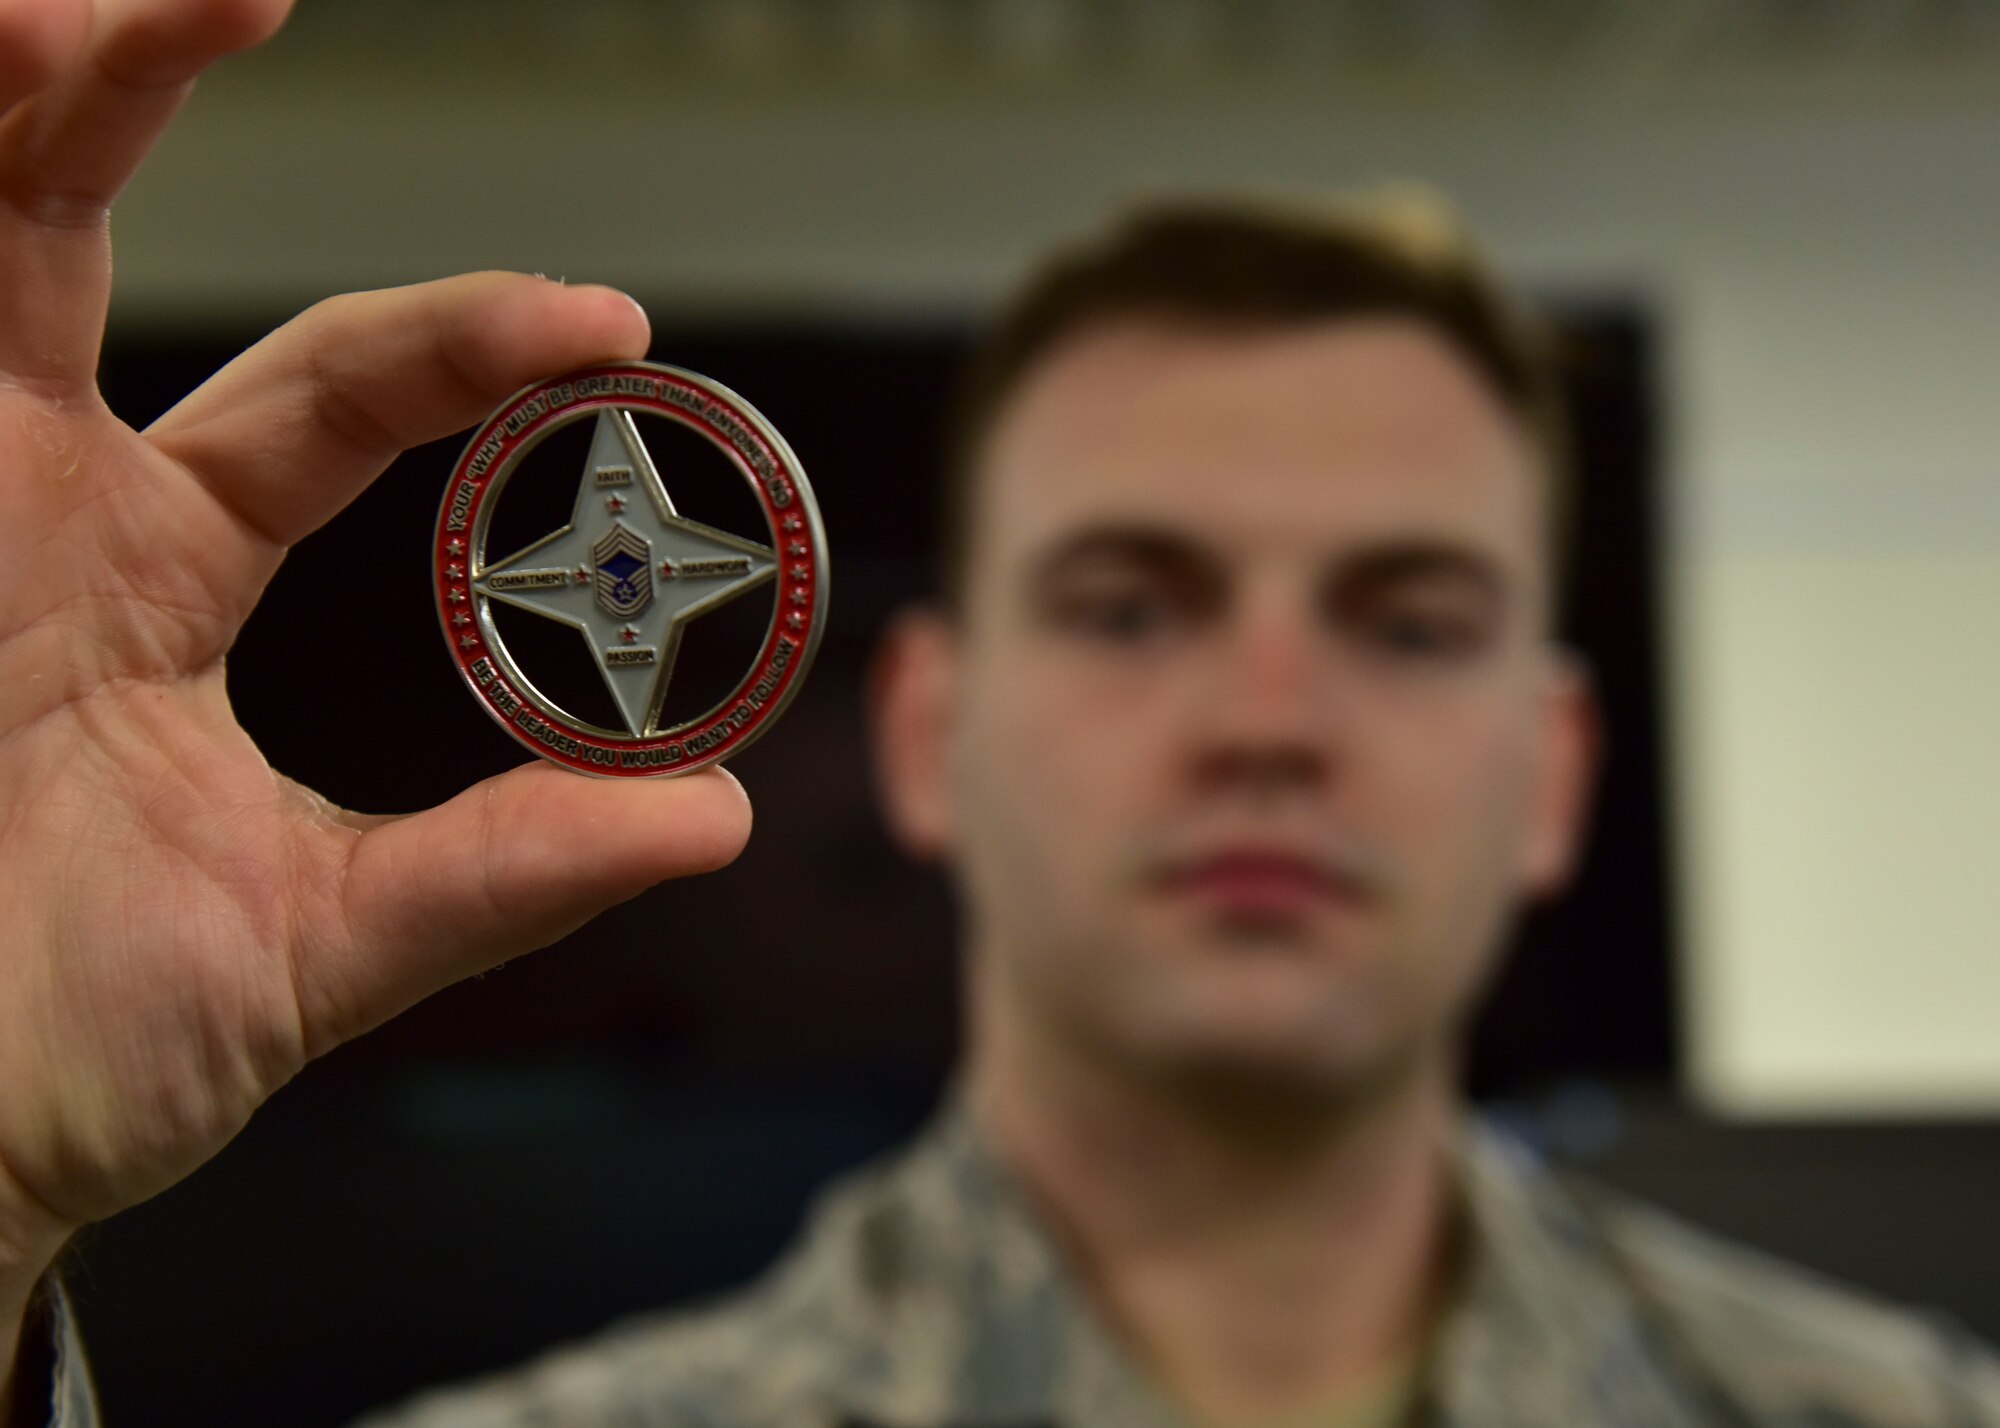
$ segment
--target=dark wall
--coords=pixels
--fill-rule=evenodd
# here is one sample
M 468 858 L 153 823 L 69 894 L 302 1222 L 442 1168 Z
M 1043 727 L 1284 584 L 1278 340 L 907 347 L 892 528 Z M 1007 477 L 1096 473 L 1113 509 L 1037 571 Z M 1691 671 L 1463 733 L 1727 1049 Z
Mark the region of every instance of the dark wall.
M 893 609 L 925 594 L 942 408 L 963 337 L 956 331 L 767 329 L 662 333 L 653 355 L 713 375 L 757 403 L 798 450 L 822 502 L 832 555 L 832 620 L 808 686 L 777 729 L 732 764 L 757 803 L 757 832 L 747 856 L 722 874 L 646 895 L 569 938 L 560 949 L 443 995 L 338 1056 L 342 1075 L 360 1077 L 417 1059 L 629 1053 L 685 1064 L 767 1068 L 834 1060 L 942 1065 L 953 1047 L 953 929 L 943 879 L 898 857 L 873 814 L 865 762 L 862 685 L 874 637 Z M 1531 917 L 1475 1040 L 1474 1085 L 1487 1091 L 1579 1072 L 1664 1077 L 1674 1070 L 1671 940 L 1655 629 L 1657 572 L 1651 381 L 1642 324 L 1627 314 L 1577 313 L 1571 320 L 1577 442 L 1583 468 L 1565 625 L 1596 671 L 1612 732 L 1594 843 L 1577 887 L 1560 905 Z M 230 690 L 240 717 L 278 768 L 347 805 L 382 812 L 422 807 L 521 760 L 521 749 L 483 718 L 443 655 L 427 599 L 427 544 L 458 438 L 410 453 L 350 509 L 292 553 L 230 656 Z M 116 410 L 148 420 L 249 340 L 112 343 L 105 386 Z M 778 868 L 812 883 L 809 925 L 762 895 Z
M 341 1423 L 355 1410 L 433 1381 L 485 1369 L 638 1308 L 711 1291 L 746 1276 L 772 1255 L 821 1179 L 903 1136 L 928 1107 L 954 1051 L 953 925 L 943 880 L 894 854 L 870 809 L 860 692 L 872 639 L 891 610 L 922 593 L 941 409 L 960 332 L 815 328 L 663 331 L 653 355 L 721 379 L 760 406 L 799 451 L 823 503 L 833 567 L 831 625 L 809 685 L 780 726 L 732 765 L 756 800 L 757 834 L 731 870 L 639 897 L 551 950 L 451 990 L 307 1070 L 211 1168 L 92 1235 L 77 1280 L 113 1424 Z M 1578 445 L 1585 467 L 1567 625 L 1596 668 L 1613 732 L 1594 848 L 1574 896 L 1533 918 L 1476 1034 L 1472 1079 L 1481 1092 L 1526 1091 L 1583 1077 L 1665 1084 L 1675 1071 L 1669 896 L 1655 629 L 1657 575 L 1651 379 L 1644 325 L 1629 313 L 1573 314 Z M 285 565 L 231 657 L 230 687 L 241 717 L 277 766 L 345 804 L 378 812 L 428 805 L 524 757 L 458 685 L 427 603 L 426 549 L 455 440 L 414 452 Z M 116 410 L 143 422 L 250 339 L 246 332 L 200 341 L 114 340 L 106 356 L 106 390 Z M 785 903 L 764 895 L 780 869 L 813 891 Z

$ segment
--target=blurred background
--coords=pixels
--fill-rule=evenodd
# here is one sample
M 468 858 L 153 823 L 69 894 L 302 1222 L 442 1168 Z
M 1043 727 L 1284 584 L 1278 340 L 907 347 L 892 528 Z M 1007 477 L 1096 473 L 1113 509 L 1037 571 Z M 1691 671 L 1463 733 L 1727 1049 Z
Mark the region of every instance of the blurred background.
M 1507 271 L 1563 320 L 1587 473 L 1568 631 L 1594 662 L 1610 708 L 1612 749 L 1595 850 L 1574 897 L 1532 918 L 1477 1036 L 1472 1089 L 1550 1153 L 1777 1252 L 2000 1334 L 2000 903 L 2000 753 L 1990 732 L 2000 696 L 2000 403 L 1992 390 L 2000 337 L 2000 4 L 1993 0 L 1345 0 L 306 0 L 283 36 L 210 78 L 117 210 L 118 290 L 103 371 L 113 407 L 143 422 L 268 328 L 325 294 L 496 266 L 623 285 L 654 314 L 657 358 L 709 373 L 758 404 L 797 448 L 821 495 L 833 554 L 833 622 L 811 682 L 780 728 L 733 765 L 758 803 L 758 834 L 735 869 L 620 908 L 558 948 L 457 988 L 307 1070 L 211 1168 L 89 1237 L 74 1273 L 111 1423 L 331 1425 L 421 1385 L 485 1370 L 628 1313 L 718 1290 L 768 1261 L 824 1179 L 907 1135 L 934 1103 L 955 1047 L 953 934 L 947 889 L 891 852 L 869 805 L 861 688 L 874 632 L 923 589 L 941 404 L 972 324 L 1038 250 L 1132 197 L 1187 187 L 1329 191 L 1417 181 L 1447 194 Z M 277 767 L 358 808 L 397 811 L 432 802 L 521 757 L 456 682 L 428 608 L 425 548 L 455 441 L 417 451 L 287 563 L 230 662 L 233 697 Z M 782 907 L 765 892 L 780 870 L 817 891 Z

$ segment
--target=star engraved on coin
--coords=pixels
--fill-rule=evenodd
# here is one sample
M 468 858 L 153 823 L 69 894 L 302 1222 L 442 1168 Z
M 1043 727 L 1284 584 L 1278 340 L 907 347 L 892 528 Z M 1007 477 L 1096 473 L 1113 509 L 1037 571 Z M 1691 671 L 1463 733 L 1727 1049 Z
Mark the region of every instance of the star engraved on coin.
M 580 631 L 630 733 L 641 737 L 655 732 L 685 624 L 775 578 L 781 566 L 775 550 L 678 515 L 629 412 L 609 409 L 598 414 L 590 450 L 569 525 L 511 555 L 486 566 L 471 583 L 476 593 L 569 625 Z M 612 485 L 632 488 L 631 499 L 603 491 Z

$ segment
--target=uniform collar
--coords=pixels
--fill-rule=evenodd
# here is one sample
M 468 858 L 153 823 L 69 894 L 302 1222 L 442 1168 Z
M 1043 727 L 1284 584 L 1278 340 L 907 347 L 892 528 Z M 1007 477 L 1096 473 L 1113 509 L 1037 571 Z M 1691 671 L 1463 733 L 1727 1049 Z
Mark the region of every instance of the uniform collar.
M 1082 1297 L 1053 1240 L 1016 1181 L 987 1146 L 962 1096 L 954 1095 L 930 1130 L 885 1173 L 844 1196 L 828 1215 L 828 1239 L 852 1252 L 847 1271 L 858 1280 L 873 1279 L 873 1291 L 860 1297 L 847 1363 L 836 1382 L 836 1407 L 858 1428 L 1186 1428 L 1135 1371 Z
M 1431 1390 L 1440 1422 L 1455 1428 L 1520 1428 L 1540 1424 L 1589 1424 L 1612 1428 L 1690 1428 L 1712 1421 L 1699 1380 L 1685 1371 L 1679 1349 L 1636 1293 L 1621 1254 L 1587 1204 L 1521 1143 L 1468 1116 L 1454 1147 L 1465 1247 L 1462 1276 L 1435 1343 Z
M 1186 1422 L 1146 1380 L 1084 1299 L 1040 1216 L 981 1135 L 961 1095 L 952 1097 L 930 1131 L 888 1168 L 842 1194 L 819 1219 L 810 1257 L 839 1278 L 851 1328 L 835 1383 L 835 1409 L 855 1428 L 1186 1428 Z M 1453 1148 L 1463 1233 L 1460 1277 L 1434 1344 L 1425 1399 L 1449 1428 L 1536 1428 L 1570 1423 L 1620 1428 L 1691 1428 L 1703 1420 L 1700 1385 L 1679 1370 L 1676 1354 L 1641 1308 L 1597 1222 L 1560 1182 L 1517 1143 L 1467 1117 Z

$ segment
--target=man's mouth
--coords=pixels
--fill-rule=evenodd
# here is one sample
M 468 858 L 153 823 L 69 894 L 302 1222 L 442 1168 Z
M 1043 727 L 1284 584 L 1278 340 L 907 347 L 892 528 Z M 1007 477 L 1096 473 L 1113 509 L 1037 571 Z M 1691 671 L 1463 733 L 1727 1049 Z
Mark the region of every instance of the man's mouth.
M 1358 880 L 1324 858 L 1283 849 L 1239 846 L 1218 848 L 1172 862 L 1162 869 L 1157 886 L 1170 897 L 1191 900 L 1224 915 L 1251 918 L 1296 918 L 1336 909 L 1360 907 L 1367 891 Z

